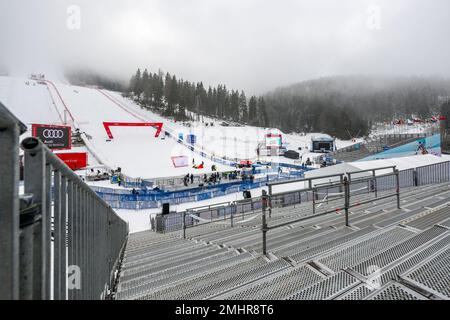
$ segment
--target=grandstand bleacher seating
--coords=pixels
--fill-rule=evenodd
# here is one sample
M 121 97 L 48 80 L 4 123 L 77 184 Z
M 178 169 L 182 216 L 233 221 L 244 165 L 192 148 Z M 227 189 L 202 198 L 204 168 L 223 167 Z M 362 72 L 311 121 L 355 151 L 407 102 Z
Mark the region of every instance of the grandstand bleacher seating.
M 350 227 L 345 226 L 343 214 L 338 212 L 315 217 L 269 231 L 267 235 L 267 256 L 262 256 L 261 215 L 249 221 L 236 219 L 233 229 L 228 223 L 214 223 L 186 229 L 186 240 L 180 231 L 163 234 L 147 231 L 130 234 L 122 264 L 115 299 L 336 299 L 340 300 L 359 299 L 381 300 L 394 299 L 450 299 L 450 184 L 445 184 L 401 189 L 401 210 L 393 198 L 379 199 L 350 209 Z M 311 203 L 274 209 L 268 221 L 269 227 L 311 215 Z M 357 202 L 373 198 L 372 194 L 360 194 Z M 331 202 L 323 205 L 323 210 L 332 208 L 339 204 Z

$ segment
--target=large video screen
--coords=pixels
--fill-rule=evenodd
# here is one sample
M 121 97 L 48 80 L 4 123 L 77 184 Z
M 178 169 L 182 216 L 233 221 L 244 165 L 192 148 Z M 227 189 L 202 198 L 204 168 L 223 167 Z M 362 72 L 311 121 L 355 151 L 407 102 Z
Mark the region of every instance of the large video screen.
M 281 147 L 282 145 L 282 137 L 280 136 L 270 135 L 272 136 L 267 135 L 269 136 L 266 136 L 266 147 Z

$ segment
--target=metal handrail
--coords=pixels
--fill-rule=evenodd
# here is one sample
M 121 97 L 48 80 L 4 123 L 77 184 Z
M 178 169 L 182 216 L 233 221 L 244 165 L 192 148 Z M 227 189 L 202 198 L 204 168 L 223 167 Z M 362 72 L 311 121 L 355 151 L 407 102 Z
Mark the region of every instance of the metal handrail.
M 27 128 L 0 103 L 0 175 L 3 179 L 0 188 L 0 299 L 106 299 L 111 293 L 116 279 L 118 267 L 129 233 L 128 224 L 123 220 L 86 184 L 39 140 L 33 137 L 24 139 L 21 145 L 24 152 L 24 193 L 19 203 L 19 137 Z
M 4 105 L 0 103 L 0 175 L 1 179 L 0 188 L 0 289 L 0 299 L 17 299 L 19 296 L 19 274 L 18 270 L 19 266 L 18 252 L 19 248 L 19 218 L 18 214 L 19 208 L 19 139 L 20 135 L 26 131 L 27 127 L 8 110 Z
M 380 200 L 395 196 L 397 199 L 397 208 L 400 209 L 400 196 L 399 171 L 394 168 L 392 173 L 376 176 L 375 175 L 368 178 L 364 177 L 362 179 L 350 180 L 347 176 L 343 178 L 343 182 L 335 183 L 330 183 L 330 185 L 319 187 L 313 187 L 302 190 L 305 192 L 313 192 L 312 211 L 312 215 L 296 219 L 275 225 L 269 226 L 267 223 L 266 213 L 269 212 L 269 216 L 271 215 L 272 207 L 272 198 L 277 195 L 266 194 L 268 193 L 263 189 L 262 202 L 262 224 L 261 228 L 263 241 L 262 245 L 263 249 L 263 254 L 267 255 L 267 233 L 268 231 L 296 223 L 337 212 L 343 210 L 345 213 L 345 225 L 350 227 L 349 218 L 349 209 L 353 207 L 372 202 L 375 200 Z M 360 202 L 356 204 L 351 204 L 351 194 L 350 185 L 353 183 L 358 183 L 370 181 L 379 178 L 389 176 L 395 176 L 396 181 L 395 190 L 393 193 L 379 197 L 376 191 L 376 189 L 374 190 L 375 198 Z M 331 209 L 317 214 L 315 213 L 316 207 L 315 197 L 319 189 L 324 188 L 328 189 L 331 187 L 338 187 L 344 189 L 344 205 L 340 207 Z M 372 171 L 385 169 L 387 168 L 376 168 L 378 169 L 363 170 L 360 172 Z M 372 192 L 369 188 L 368 193 Z

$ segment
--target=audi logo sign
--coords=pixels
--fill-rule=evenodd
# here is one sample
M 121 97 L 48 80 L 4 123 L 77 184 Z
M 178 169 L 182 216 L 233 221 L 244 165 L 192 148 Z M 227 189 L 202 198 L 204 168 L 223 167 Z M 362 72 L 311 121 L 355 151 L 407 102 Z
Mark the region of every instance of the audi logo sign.
M 64 131 L 61 129 L 44 129 L 43 132 L 43 137 L 46 139 L 53 139 L 55 138 L 60 139 L 64 137 Z
M 64 150 L 71 149 L 71 127 L 69 126 L 52 125 L 38 124 L 32 124 L 32 135 L 37 138 L 38 138 L 49 148 L 55 150 Z

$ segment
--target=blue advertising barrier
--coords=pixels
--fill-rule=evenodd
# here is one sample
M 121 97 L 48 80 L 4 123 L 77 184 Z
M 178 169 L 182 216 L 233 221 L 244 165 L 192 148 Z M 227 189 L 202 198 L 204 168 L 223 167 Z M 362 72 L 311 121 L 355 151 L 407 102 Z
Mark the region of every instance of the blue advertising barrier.
M 420 144 L 422 144 L 427 152 L 434 155 L 439 156 L 441 155 L 440 134 L 437 134 L 432 136 L 423 138 L 419 138 L 415 141 L 401 146 L 385 150 L 382 152 L 369 156 L 357 161 L 364 161 L 395 158 L 416 155 L 422 152 L 419 148 Z
M 202 187 L 196 187 L 185 190 L 174 191 L 154 190 L 148 189 L 149 185 L 142 181 L 127 184 L 123 180 L 122 186 L 130 188 L 136 188 L 137 192 L 134 195 L 131 190 L 118 188 L 111 188 L 95 186 L 91 187 L 98 195 L 114 208 L 125 209 L 135 209 L 133 210 L 156 208 L 160 207 L 162 203 L 179 204 L 189 202 L 200 201 L 257 188 L 265 186 L 268 181 L 296 179 L 304 176 L 304 172 L 313 169 L 301 166 L 286 164 L 276 164 L 282 167 L 293 169 L 288 172 L 269 176 L 253 180 L 235 181 L 214 185 L 209 185 Z M 262 168 L 257 168 L 255 172 L 267 173 L 277 170 L 269 170 Z

